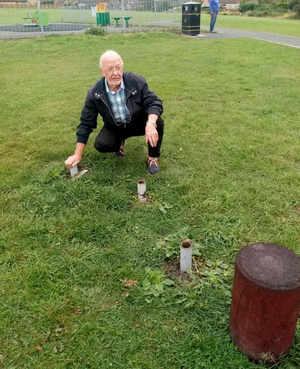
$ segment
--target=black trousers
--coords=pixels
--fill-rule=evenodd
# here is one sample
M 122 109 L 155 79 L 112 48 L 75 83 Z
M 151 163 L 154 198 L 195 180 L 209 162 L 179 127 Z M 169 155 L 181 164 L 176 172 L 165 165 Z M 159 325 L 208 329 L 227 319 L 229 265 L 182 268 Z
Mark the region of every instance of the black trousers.
M 137 124 L 135 125 L 130 123 L 125 126 L 127 127 L 122 126 L 118 127 L 114 130 L 112 130 L 104 126 L 100 131 L 96 138 L 94 146 L 96 150 L 102 153 L 111 152 L 115 152 L 119 151 L 122 141 L 130 137 L 139 136 L 144 136 L 145 132 L 146 120 L 143 125 L 141 124 Z M 156 147 L 152 147 L 148 142 L 148 156 L 153 157 L 160 157 L 160 151 L 163 138 L 164 130 L 164 121 L 160 116 L 157 121 L 157 128 L 159 139 Z

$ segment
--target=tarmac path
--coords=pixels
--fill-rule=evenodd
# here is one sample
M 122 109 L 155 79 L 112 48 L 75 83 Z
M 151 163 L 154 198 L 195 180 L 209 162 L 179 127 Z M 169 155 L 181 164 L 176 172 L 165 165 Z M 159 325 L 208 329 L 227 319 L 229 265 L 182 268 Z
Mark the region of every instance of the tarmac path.
M 281 44 L 292 47 L 299 48 L 300 50 L 300 38 L 298 37 L 281 35 L 279 34 L 268 33 L 253 31 L 238 30 L 234 29 L 216 28 L 217 33 L 204 33 L 203 36 L 208 39 L 236 38 L 251 38 Z
M 298 37 L 288 36 L 277 34 L 260 32 L 256 31 L 249 31 L 233 29 L 221 28 L 216 27 L 216 33 L 207 33 L 209 27 L 205 26 L 201 26 L 200 35 L 194 37 L 209 39 L 217 39 L 240 38 L 249 38 L 272 42 L 300 49 L 300 38 Z M 42 35 L 37 32 L 11 32 L 11 30 L 7 29 L 7 26 L 0 26 L 0 38 L 8 38 L 13 39 L 17 38 L 38 37 Z M 77 29 L 79 30 L 66 29 L 68 30 L 55 32 L 57 34 L 80 34 L 84 33 L 84 29 Z M 118 33 L 122 32 L 122 27 L 111 27 L 105 27 L 108 33 Z M 130 29 L 126 28 L 126 33 L 131 32 L 147 31 L 147 29 L 139 27 L 130 27 Z M 54 33 L 52 32 L 47 32 L 46 30 L 45 34 L 46 36 Z M 201 30 L 205 30 L 205 32 L 201 33 Z M 56 27 L 53 23 L 52 27 Z M 83 27 L 83 28 L 87 28 L 87 25 Z M 153 28 L 148 29 L 153 31 Z

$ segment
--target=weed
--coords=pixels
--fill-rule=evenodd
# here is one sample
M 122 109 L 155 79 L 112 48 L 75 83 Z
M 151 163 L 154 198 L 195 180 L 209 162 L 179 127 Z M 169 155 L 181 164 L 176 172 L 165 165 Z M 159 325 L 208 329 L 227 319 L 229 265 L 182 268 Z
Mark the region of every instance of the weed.
M 107 34 L 106 30 L 102 27 L 98 27 L 92 26 L 90 27 L 85 30 L 85 34 L 90 35 L 101 36 L 105 36 Z
M 144 270 L 146 271 L 146 276 L 142 283 L 142 288 L 146 297 L 145 300 L 148 304 L 152 301 L 153 297 L 158 297 L 165 291 L 165 287 L 168 286 L 173 286 L 174 282 L 171 280 L 166 278 L 163 272 L 159 270 L 152 270 L 152 269 L 148 267 Z
M 185 227 L 180 230 L 172 234 L 168 235 L 162 240 L 158 241 L 156 244 L 156 249 L 160 251 L 161 251 L 165 258 L 169 259 L 173 259 L 180 256 L 180 245 L 183 240 L 189 238 L 189 231 L 188 227 Z M 192 243 L 192 254 L 195 256 L 199 256 L 201 253 L 201 248 L 200 243 L 197 242 L 191 239 Z

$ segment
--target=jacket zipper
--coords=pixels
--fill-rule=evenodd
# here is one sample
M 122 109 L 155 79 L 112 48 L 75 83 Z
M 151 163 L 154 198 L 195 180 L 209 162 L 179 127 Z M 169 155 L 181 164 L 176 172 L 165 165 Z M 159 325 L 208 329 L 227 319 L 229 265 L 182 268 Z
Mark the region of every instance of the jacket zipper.
M 130 123 L 131 119 L 131 115 L 129 109 L 127 107 L 127 101 L 131 95 L 133 93 L 131 93 L 126 97 L 125 102 L 125 107 L 128 111 L 129 115 L 129 119 L 130 118 L 128 123 Z M 124 123 L 124 130 L 125 128 L 127 123 Z
M 107 104 L 102 98 L 100 95 L 100 98 L 106 106 L 115 124 L 116 125 L 117 125 L 112 113 L 111 112 L 110 108 Z

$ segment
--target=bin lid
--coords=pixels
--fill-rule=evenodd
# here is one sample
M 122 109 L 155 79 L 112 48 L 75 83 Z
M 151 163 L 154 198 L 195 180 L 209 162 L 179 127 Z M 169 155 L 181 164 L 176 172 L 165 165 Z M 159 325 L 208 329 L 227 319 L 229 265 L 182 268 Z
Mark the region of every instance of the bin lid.
M 193 5 L 198 4 L 196 5 L 201 5 L 201 3 L 199 2 L 186 2 L 181 5 Z

